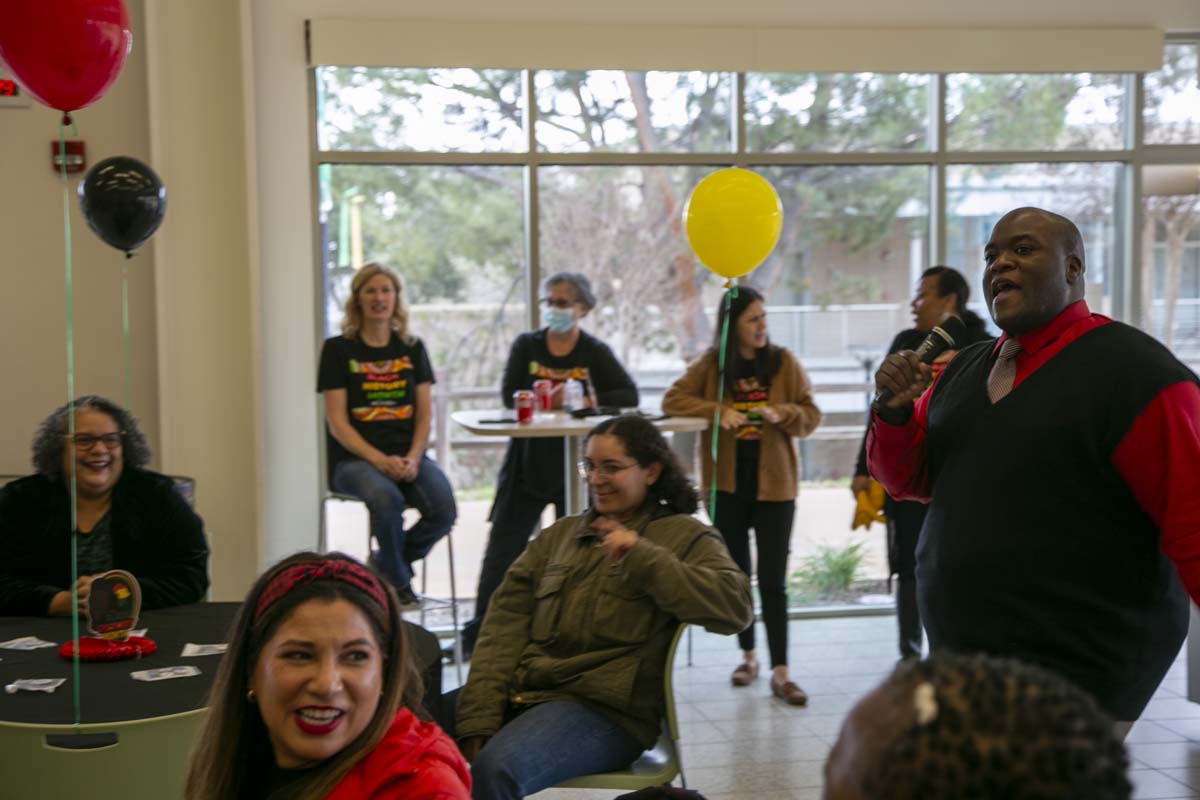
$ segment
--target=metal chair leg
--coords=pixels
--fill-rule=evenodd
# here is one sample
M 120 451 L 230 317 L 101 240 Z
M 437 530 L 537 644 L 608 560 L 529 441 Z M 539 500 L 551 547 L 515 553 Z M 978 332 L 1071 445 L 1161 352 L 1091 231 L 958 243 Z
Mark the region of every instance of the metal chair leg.
M 449 567 L 451 590 L 451 599 L 452 621 L 454 636 L 454 658 L 456 670 L 456 675 L 459 686 L 462 686 L 462 664 L 463 656 L 461 638 L 461 628 L 459 624 L 457 591 L 456 587 L 455 566 L 452 538 L 452 532 L 448 532 L 445 536 L 448 550 Z

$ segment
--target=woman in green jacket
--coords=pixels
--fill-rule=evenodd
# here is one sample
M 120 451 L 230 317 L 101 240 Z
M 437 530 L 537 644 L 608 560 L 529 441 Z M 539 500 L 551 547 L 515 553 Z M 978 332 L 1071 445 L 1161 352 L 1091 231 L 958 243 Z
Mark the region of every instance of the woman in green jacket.
M 520 798 L 579 775 L 624 768 L 656 741 L 664 707 L 663 684 L 666 653 L 675 630 L 682 621 L 728 635 L 744 629 L 753 618 L 748 579 L 730 557 L 718 532 L 690 516 L 697 510 L 698 496 L 656 427 L 641 417 L 629 415 L 603 421 L 588 434 L 581 470 L 588 483 L 592 506 L 583 514 L 565 517 L 541 532 L 509 570 L 486 615 L 467 684 L 457 699 L 457 737 L 472 766 L 474 800 Z

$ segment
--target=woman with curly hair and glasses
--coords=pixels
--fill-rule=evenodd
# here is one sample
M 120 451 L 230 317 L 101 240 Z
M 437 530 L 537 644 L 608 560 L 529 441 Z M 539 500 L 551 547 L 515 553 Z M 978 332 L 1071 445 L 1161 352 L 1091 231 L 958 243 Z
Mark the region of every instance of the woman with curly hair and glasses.
M 753 616 L 748 579 L 730 557 L 718 532 L 693 517 L 698 501 L 696 492 L 656 426 L 641 417 L 626 414 L 598 424 L 587 436 L 581 470 L 588 484 L 592 506 L 584 513 L 563 518 L 541 532 L 509 570 L 487 611 L 467 684 L 457 697 L 457 736 L 472 765 L 475 800 L 515 800 L 579 775 L 625 768 L 658 739 L 664 705 L 663 673 L 670 641 L 680 623 L 699 624 L 716 633 L 731 634 L 746 628 Z
M 189 800 L 468 800 L 470 783 L 466 764 L 453 742 L 436 725 L 417 716 L 422 690 L 394 590 L 373 570 L 343 555 L 306 552 L 291 556 L 263 574 L 251 588 L 234 621 L 228 649 L 221 662 L 208 700 L 209 712 L 195 746 L 184 795 Z
M 208 587 L 207 549 L 202 523 L 169 477 L 145 469 L 151 450 L 131 413 L 105 398 L 89 395 L 74 401 L 74 433 L 70 432 L 69 404 L 56 409 L 40 426 L 33 441 L 33 464 L 36 474 L 11 482 L 0 490 L 0 615 L 71 615 L 71 537 L 76 536 L 79 612 L 86 610 L 92 576 L 113 569 L 124 569 L 138 578 L 144 610 L 200 601 Z M 72 532 L 71 484 L 75 485 L 75 528 Z

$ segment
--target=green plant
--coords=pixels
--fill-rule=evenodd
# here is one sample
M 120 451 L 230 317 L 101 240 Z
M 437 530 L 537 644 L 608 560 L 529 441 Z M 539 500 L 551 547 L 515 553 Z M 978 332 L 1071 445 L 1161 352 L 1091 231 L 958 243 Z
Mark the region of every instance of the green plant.
M 804 558 L 801 567 L 795 571 L 794 576 L 802 587 L 819 596 L 829 596 L 847 592 L 853 582 L 857 578 L 864 559 L 863 543 L 855 542 L 841 549 L 827 546 L 820 547 L 815 555 Z

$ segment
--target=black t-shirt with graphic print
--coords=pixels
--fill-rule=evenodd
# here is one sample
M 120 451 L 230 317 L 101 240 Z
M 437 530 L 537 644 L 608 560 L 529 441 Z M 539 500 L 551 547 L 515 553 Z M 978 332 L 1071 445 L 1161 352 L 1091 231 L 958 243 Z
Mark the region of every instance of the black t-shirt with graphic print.
M 372 347 L 359 340 L 338 336 L 325 340 L 320 359 L 317 390 L 345 389 L 348 419 L 353 428 L 370 444 L 385 454 L 405 455 L 411 445 L 415 426 L 414 413 L 415 391 L 419 384 L 436 382 L 424 344 L 415 337 L 407 344 L 393 331 L 389 343 L 382 347 Z M 329 473 L 339 461 L 354 457 L 329 434 L 327 438 Z
M 769 385 L 761 385 L 756 375 L 754 362 L 748 361 L 743 364 L 741 371 L 737 376 L 731 398 L 734 409 L 746 415 L 747 421 L 737 429 L 735 436 L 737 443 L 737 459 L 758 459 L 763 423 L 759 410 L 767 404 Z

